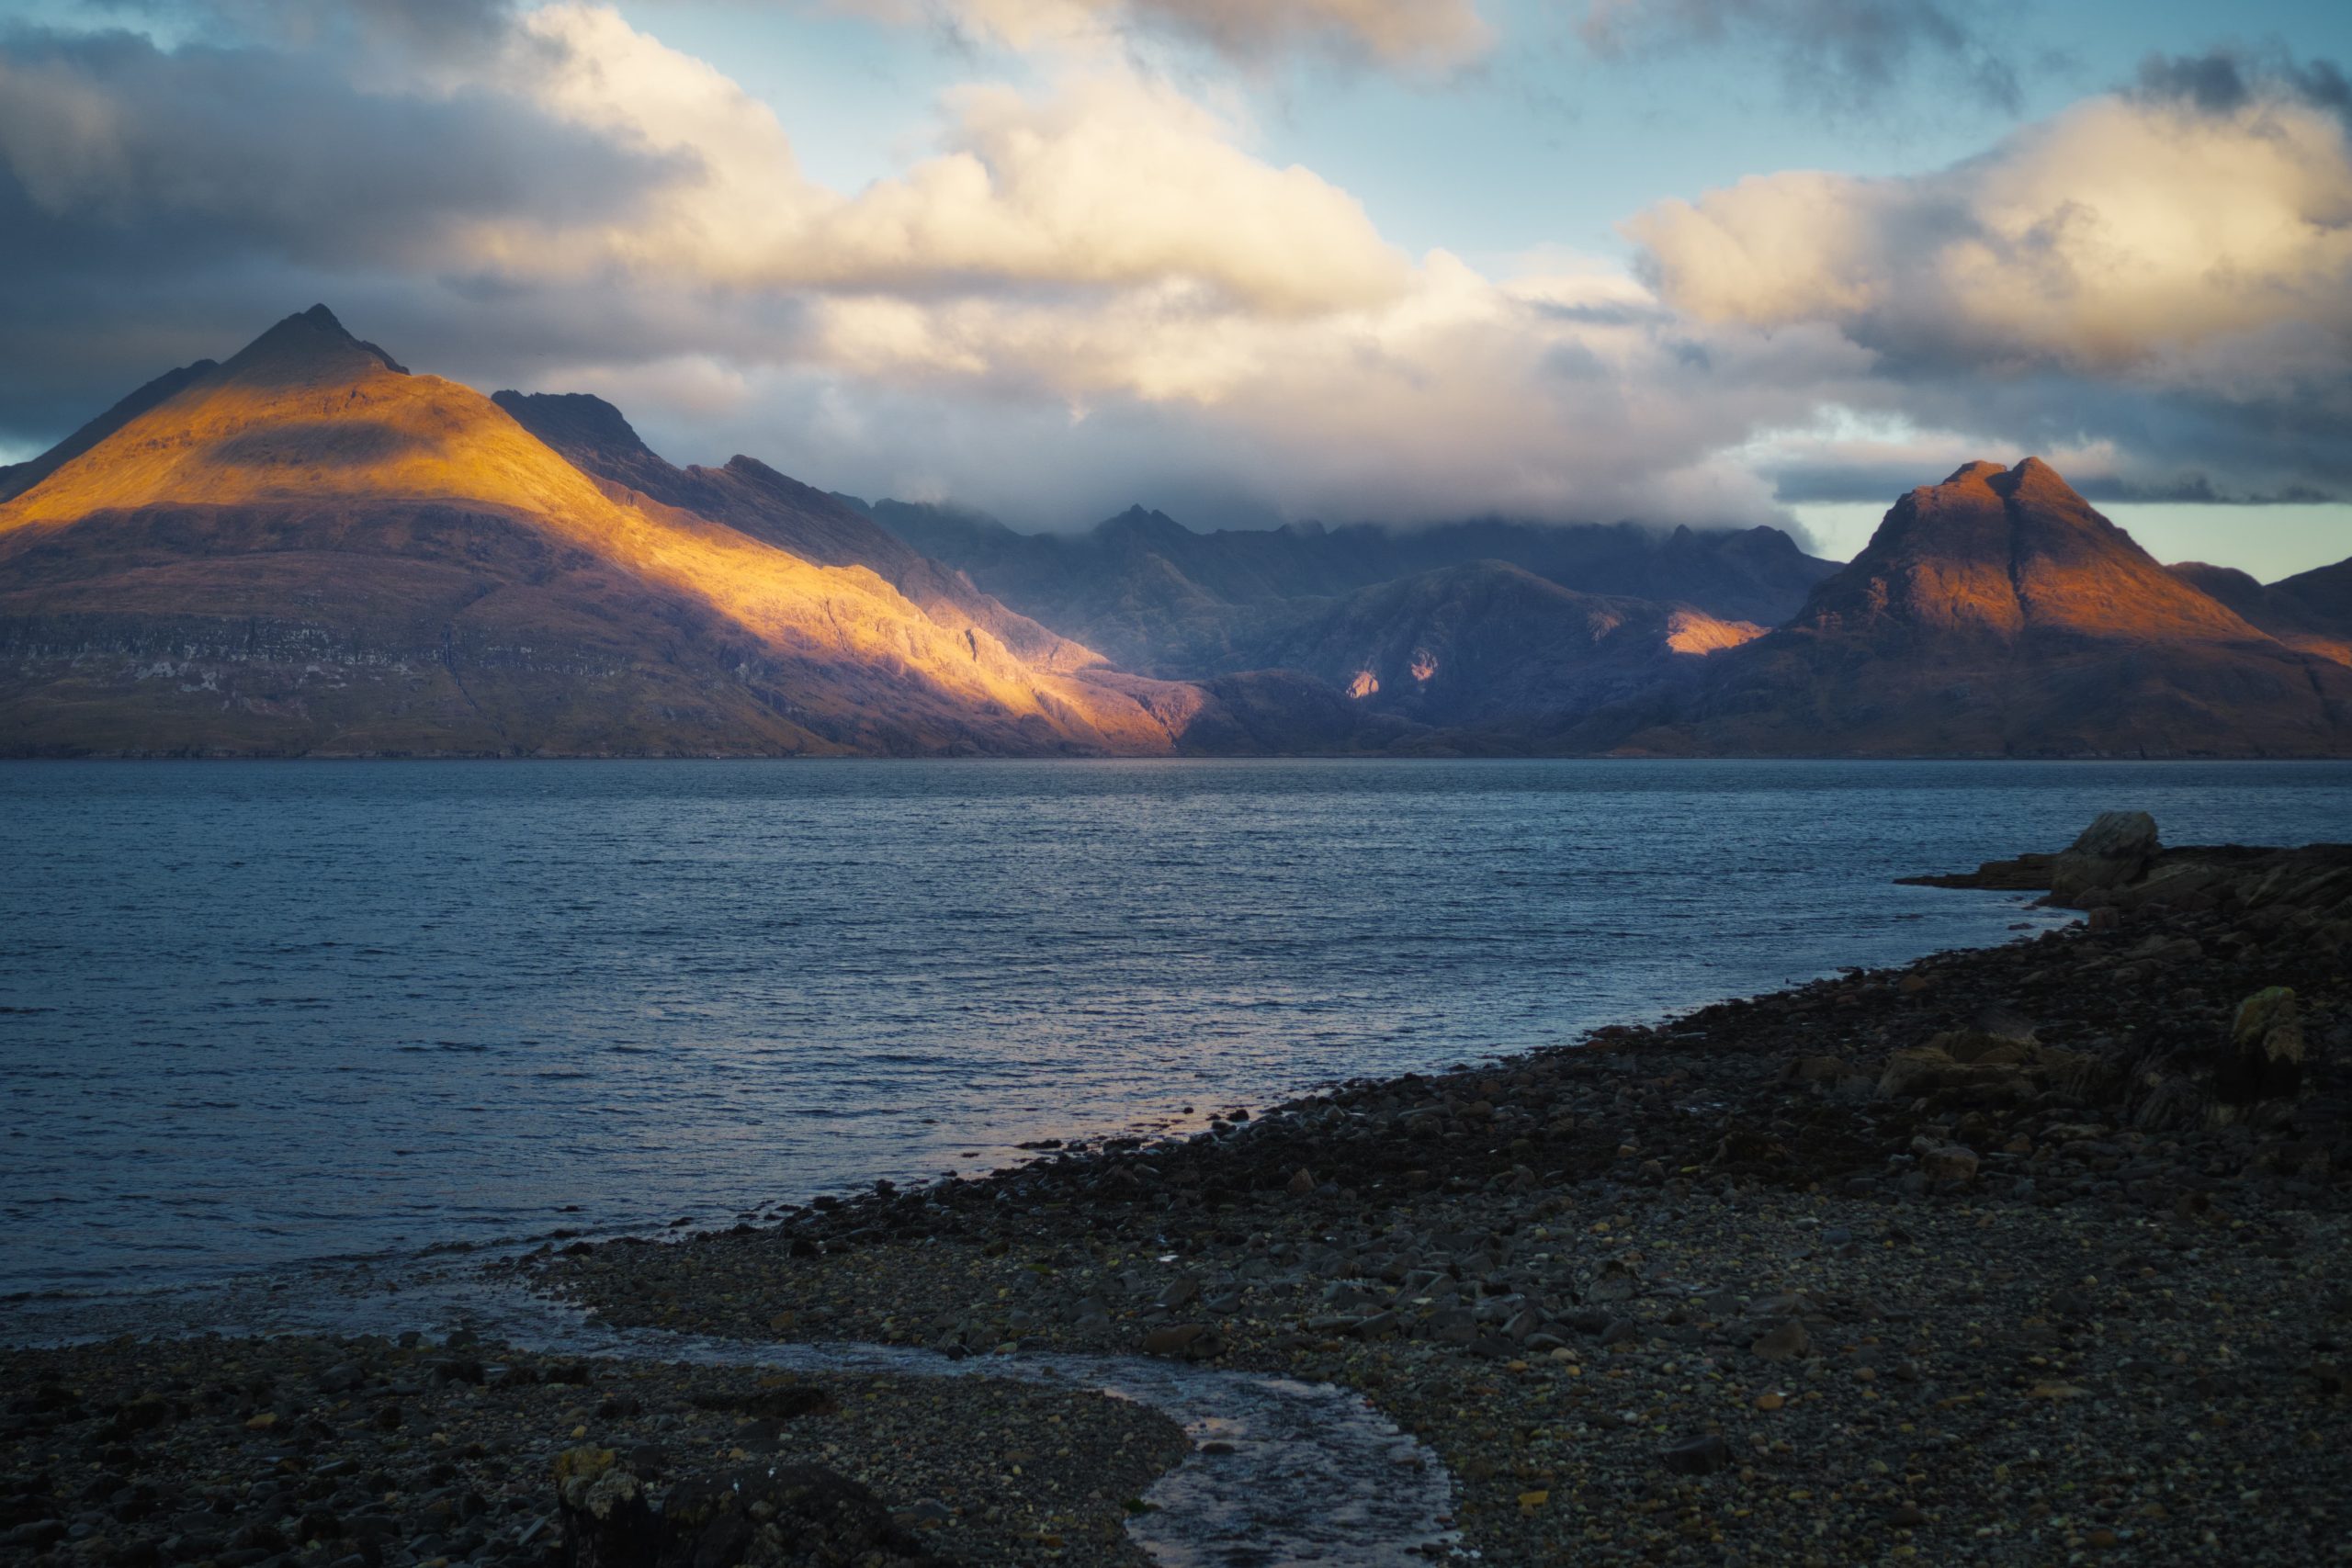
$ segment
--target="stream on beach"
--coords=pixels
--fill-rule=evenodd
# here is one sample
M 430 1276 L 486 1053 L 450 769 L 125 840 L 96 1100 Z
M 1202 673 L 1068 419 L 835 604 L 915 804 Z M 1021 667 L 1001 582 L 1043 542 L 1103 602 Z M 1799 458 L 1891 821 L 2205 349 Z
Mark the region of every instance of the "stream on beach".
M 1476 1062 L 1836 970 L 2007 940 L 2063 919 L 2012 895 L 1895 886 L 1891 878 L 2064 843 L 2102 808 L 2148 808 L 2171 841 L 2309 841 L 2352 826 L 2352 766 L 2335 764 L 1238 761 L 1235 761 L 0 764 L 0 1329 L 211 1280 L 463 1244 L 732 1221 L 826 1190 L 988 1170 L 1040 1141 L 1159 1133 L 1342 1078 Z

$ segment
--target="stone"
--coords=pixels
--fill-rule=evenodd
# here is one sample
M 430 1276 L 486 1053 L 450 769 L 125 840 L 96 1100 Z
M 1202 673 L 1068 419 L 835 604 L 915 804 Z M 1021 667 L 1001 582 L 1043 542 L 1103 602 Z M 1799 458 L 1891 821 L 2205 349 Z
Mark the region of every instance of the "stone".
M 2018 1044 L 2032 1044 L 2036 1037 L 2036 1025 L 2014 1008 L 2002 1003 L 1988 1003 L 1976 1011 L 1971 1021 L 1973 1030 L 1978 1033 Z
M 351 1392 L 362 1386 L 367 1382 L 367 1373 L 361 1366 L 353 1362 L 343 1362 L 331 1367 L 318 1376 L 315 1385 L 321 1393 L 333 1394 Z
M 1906 1099 L 1933 1091 L 1956 1074 L 1959 1065 L 1944 1051 L 1932 1045 L 1901 1049 L 1891 1054 L 1879 1079 L 1876 1091 L 1882 1098 Z
M 1659 1458 L 1668 1471 L 1678 1474 L 1701 1475 L 1714 1473 L 1728 1469 L 1734 1461 L 1729 1443 L 1720 1434 L 1709 1434 L 1684 1440 L 1661 1450 Z
M 2023 1063 L 2030 1056 L 2026 1044 L 2009 1036 L 1973 1030 L 1952 1032 L 1937 1035 L 1928 1042 L 1928 1048 L 1941 1051 L 1955 1063 L 1964 1066 L 2010 1066 Z
M 2213 1093 L 2223 1107 L 2242 1106 L 2260 1100 L 2291 1097 L 2301 1086 L 2306 1043 L 2295 991 L 2285 987 L 2270 987 L 2246 997 L 2233 1011 L 2226 1055 L 2214 1074 Z
M 1145 1337 L 1142 1348 L 1147 1354 L 1173 1358 L 1201 1359 L 1213 1356 L 1223 1348 L 1216 1336 L 1204 1324 L 1182 1324 L 1155 1328 Z
M 574 1450 L 558 1459 L 560 1550 L 563 1568 L 731 1568 L 791 1562 L 861 1563 L 872 1568 L 938 1568 L 938 1564 L 867 1488 L 821 1465 L 788 1465 L 677 1480 L 656 1500 L 641 1477 L 605 1450 Z
M 901 1509 L 894 1516 L 895 1521 L 904 1528 L 911 1529 L 936 1529 L 953 1522 L 954 1510 L 942 1500 L 928 1497 L 920 1499 Z
M 1919 1168 L 1932 1185 L 1939 1187 L 1964 1186 L 1974 1180 L 1979 1168 L 1979 1157 L 1974 1152 L 1961 1145 L 1948 1144 L 1933 1147 L 1919 1156 Z
M 2101 814 L 2052 864 L 2049 902 L 2059 907 L 2089 908 L 2085 897 L 2094 890 L 2123 888 L 2141 879 L 2162 848 L 2154 817 L 2143 811 L 2109 811 Z
M 1625 1301 L 1637 1293 L 1638 1280 L 1634 1272 L 1623 1263 L 1611 1259 L 1603 1266 L 1600 1275 L 1589 1292 L 1591 1299 L 1597 1301 Z

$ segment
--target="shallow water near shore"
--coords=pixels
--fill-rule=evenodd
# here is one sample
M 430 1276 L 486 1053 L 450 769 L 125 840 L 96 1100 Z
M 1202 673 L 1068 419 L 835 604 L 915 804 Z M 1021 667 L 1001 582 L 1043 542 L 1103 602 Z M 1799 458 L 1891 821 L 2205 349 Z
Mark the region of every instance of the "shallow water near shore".
M 2352 830 L 2352 768 L 2339 764 L 1282 761 L 1203 762 L 0 764 L 0 1295 L 107 1296 L 313 1261 L 549 1233 L 723 1222 L 782 1200 L 1008 1163 L 1021 1143 L 1174 1126 L 1346 1077 L 1447 1066 L 1828 972 L 2003 940 L 2057 919 L 2011 896 L 1894 886 L 1890 878 L 2063 843 L 2102 808 L 2149 808 L 2172 841 L 2301 842 Z

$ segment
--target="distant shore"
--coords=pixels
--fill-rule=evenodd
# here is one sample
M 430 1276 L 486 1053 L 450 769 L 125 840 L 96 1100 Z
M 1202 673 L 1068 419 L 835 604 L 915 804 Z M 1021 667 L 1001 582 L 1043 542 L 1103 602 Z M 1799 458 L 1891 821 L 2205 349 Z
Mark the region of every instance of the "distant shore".
M 867 1340 L 980 1357 L 1030 1350 L 1138 1352 L 1357 1388 L 1425 1441 L 1459 1483 L 1462 1543 L 1498 1564 L 1586 1553 L 1667 1562 L 2044 1562 L 2109 1550 L 2139 1562 L 2313 1562 L 2341 1555 L 2352 1354 L 2352 850 L 2165 852 L 2117 840 L 1962 876 L 1982 886 L 2060 885 L 2086 922 L 2029 941 L 1839 977 L 1469 1071 L 1356 1083 L 1175 1143 L 1066 1151 L 991 1178 L 818 1202 L 779 1225 L 543 1250 L 501 1273 L 596 1310 L 602 1321 L 757 1340 Z M 1165 1423 L 978 1379 L 940 1392 L 830 1384 L 760 1404 L 759 1381 L 588 1367 L 585 1385 L 488 1347 L 222 1346 L 169 1370 L 135 1344 L 0 1355 L 15 1389 L 0 1473 L 32 1475 L 43 1451 L 86 1453 L 119 1487 L 20 1485 L 0 1529 L 33 1562 L 539 1562 L 555 1534 L 553 1456 L 586 1443 L 651 1489 L 741 1453 L 804 1456 L 872 1485 L 896 1535 L 874 1550 L 973 1562 L 1137 1562 L 1117 1522 L 1183 1444 Z M 222 1476 L 262 1457 L 280 1422 L 301 1438 L 298 1462 L 224 1501 Z M 190 1508 L 213 1509 L 224 1529 L 187 1529 Z

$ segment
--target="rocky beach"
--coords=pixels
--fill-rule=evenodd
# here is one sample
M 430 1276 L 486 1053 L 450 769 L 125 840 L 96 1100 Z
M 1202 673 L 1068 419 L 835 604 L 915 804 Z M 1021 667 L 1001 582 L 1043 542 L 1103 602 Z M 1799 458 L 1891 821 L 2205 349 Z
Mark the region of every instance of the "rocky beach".
M 1234 1444 L 1132 1403 L 989 1374 L 1045 1355 L 1135 1357 L 1353 1390 L 1419 1440 L 1393 1462 L 1444 1468 L 1455 1484 L 1449 1540 L 1363 1542 L 1365 1551 L 1474 1551 L 1488 1562 L 2325 1562 L 2352 1556 L 2352 1403 L 2345 1388 L 2352 1302 L 2352 847 L 2164 849 L 2146 817 L 2110 813 L 2070 849 L 1940 877 L 1955 886 L 2047 891 L 2083 921 L 2026 941 L 1838 977 L 1502 1062 L 1342 1087 L 1275 1108 L 1233 1108 L 1196 1136 L 1056 1148 L 991 1177 L 824 1200 L 725 1231 L 553 1243 L 488 1266 L 492 1285 L 582 1310 L 599 1325 L 742 1342 L 743 1368 L 516 1351 L 425 1322 L 406 1337 L 124 1341 L 0 1352 L 0 1554 L 23 1562 L 273 1564 L 1138 1562 L 1159 1476 L 1235 1461 Z M 749 1365 L 753 1346 L 855 1341 L 925 1351 L 979 1376 L 778 1373 Z

